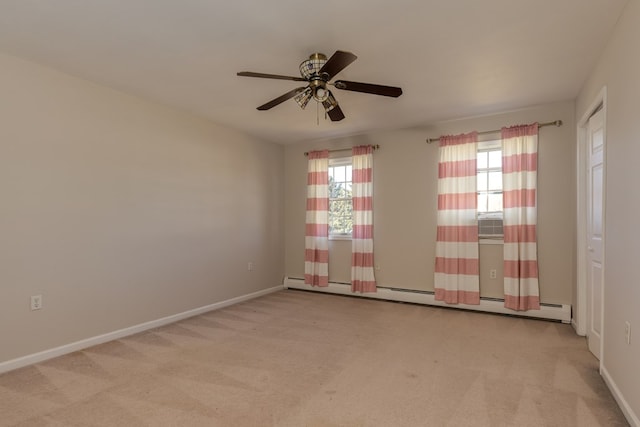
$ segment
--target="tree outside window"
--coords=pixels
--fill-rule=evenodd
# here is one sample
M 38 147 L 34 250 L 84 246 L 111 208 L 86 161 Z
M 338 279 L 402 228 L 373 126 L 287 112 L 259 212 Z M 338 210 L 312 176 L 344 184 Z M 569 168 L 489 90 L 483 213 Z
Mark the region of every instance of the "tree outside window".
M 351 158 L 334 159 L 330 159 L 329 170 L 329 236 L 335 238 L 350 238 L 352 233 L 353 225 L 352 181 L 352 169 Z

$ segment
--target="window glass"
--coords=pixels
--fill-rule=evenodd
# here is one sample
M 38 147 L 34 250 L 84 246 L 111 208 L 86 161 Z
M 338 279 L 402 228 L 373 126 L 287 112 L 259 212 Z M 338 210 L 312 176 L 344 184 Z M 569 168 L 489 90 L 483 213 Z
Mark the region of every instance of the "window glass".
M 477 168 L 480 169 L 486 169 L 488 166 L 488 153 L 486 152 L 478 152 L 477 155 Z
M 487 190 L 502 190 L 502 172 L 500 171 L 490 171 L 492 172 L 488 172 L 488 181 Z
M 503 197 L 502 193 L 492 193 L 487 195 L 487 212 L 498 212 L 502 211 Z
M 503 204 L 502 167 L 502 152 L 499 141 L 479 142 L 479 150 L 477 154 L 477 188 L 478 216 L 479 236 L 489 238 L 503 235 L 503 224 L 502 220 Z
M 329 170 L 329 236 L 335 238 L 345 237 L 347 238 L 351 236 L 353 225 L 352 183 L 352 171 L 351 158 L 330 159 Z
M 487 172 L 483 171 L 478 171 L 477 178 L 477 190 L 480 192 L 486 192 L 488 188 L 488 181 Z
M 495 151 L 490 151 L 485 154 L 488 154 L 488 168 L 501 168 L 502 166 L 502 151 L 500 150 L 493 150 Z

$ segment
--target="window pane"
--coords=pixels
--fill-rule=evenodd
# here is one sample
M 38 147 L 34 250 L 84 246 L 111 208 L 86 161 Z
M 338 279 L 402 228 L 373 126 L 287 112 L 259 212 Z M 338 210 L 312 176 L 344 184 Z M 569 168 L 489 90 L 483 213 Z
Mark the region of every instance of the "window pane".
M 485 193 L 479 193 L 478 196 L 478 212 L 487 212 L 487 194 Z
M 329 224 L 329 233 L 335 235 L 350 235 L 352 232 L 353 225 L 352 182 L 352 167 L 351 163 L 342 159 L 338 159 L 340 163 L 333 164 L 329 169 Z
M 487 172 L 479 172 L 477 176 L 477 191 L 486 191 L 488 182 Z
M 340 184 L 336 184 L 333 180 L 330 180 L 329 185 L 329 196 L 330 198 L 334 198 L 338 197 L 339 185 Z
M 341 191 L 340 196 L 341 198 L 345 198 L 350 199 L 352 196 L 349 183 L 342 183 L 340 191 Z
M 487 228 L 489 224 L 483 214 L 490 214 L 503 211 L 503 197 L 502 192 L 503 188 L 502 177 L 502 150 L 498 148 L 498 145 L 493 145 L 488 151 L 478 152 L 478 170 L 477 177 L 478 207 L 477 209 L 479 216 L 483 216 L 484 226 L 483 234 L 491 234 L 492 227 Z
M 335 194 L 334 198 L 344 198 L 349 197 L 349 195 L 346 190 L 345 185 L 347 184 L 343 183 L 339 183 L 337 184 L 336 185 Z
M 501 190 L 502 188 L 502 174 L 499 170 L 494 172 L 489 172 L 488 177 L 488 189 L 491 190 Z
M 337 222 L 334 224 L 330 225 L 330 232 L 331 234 L 335 234 L 348 235 L 352 233 L 352 231 L 351 227 L 349 227 L 343 222 L 339 223 Z
M 496 150 L 498 151 L 494 151 L 488 152 L 488 167 L 491 168 L 501 168 L 502 164 L 502 154 L 501 150 Z
M 486 169 L 488 164 L 487 159 L 487 152 L 478 152 L 477 155 L 477 168 L 482 169 Z
M 336 201 L 330 201 L 330 216 L 329 223 L 330 233 L 337 234 L 351 234 L 353 225 L 352 210 L 352 205 L 351 200 L 338 200 Z
M 352 200 L 332 200 L 328 203 L 330 203 L 329 209 L 332 215 L 343 216 L 352 216 Z
M 502 205 L 503 201 L 503 197 L 502 193 L 499 193 L 495 194 L 488 194 L 488 208 L 487 206 L 488 212 L 499 212 L 503 210 L 503 206 Z

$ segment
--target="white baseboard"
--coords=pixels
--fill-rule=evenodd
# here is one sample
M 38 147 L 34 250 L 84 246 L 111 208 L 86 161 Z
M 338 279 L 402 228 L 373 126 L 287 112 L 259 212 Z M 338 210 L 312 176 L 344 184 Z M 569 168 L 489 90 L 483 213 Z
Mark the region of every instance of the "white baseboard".
M 435 300 L 433 293 L 419 292 L 414 292 L 410 290 L 387 288 L 380 288 L 374 293 L 352 293 L 349 285 L 338 283 L 331 283 L 326 287 L 313 287 L 305 284 L 303 279 L 285 277 L 283 284 L 285 288 L 297 289 L 343 295 L 347 295 L 368 298 L 420 304 L 445 307 L 519 316 L 560 321 L 567 324 L 571 322 L 571 306 L 566 304 L 558 305 L 541 305 L 540 310 L 532 310 L 524 312 L 518 312 L 505 308 L 503 301 L 482 299 L 479 305 L 467 305 L 463 304 L 453 305 Z
M 575 318 L 572 318 L 571 321 L 571 325 L 578 336 L 581 336 L 586 337 L 586 333 L 582 333 L 579 329 L 578 323 L 577 323 Z
M 201 307 L 158 319 L 82 340 L 51 349 L 32 354 L 0 363 L 0 374 L 6 372 L 30 365 L 107 342 L 172 323 L 201 314 L 226 307 L 271 293 L 282 290 L 282 286 L 273 287 Z
M 640 420 L 628 403 L 617 386 L 615 382 L 610 375 L 607 370 L 603 365 L 601 368 L 601 374 L 605 382 L 612 393 L 615 399 L 622 411 L 625 416 L 631 427 L 640 427 Z

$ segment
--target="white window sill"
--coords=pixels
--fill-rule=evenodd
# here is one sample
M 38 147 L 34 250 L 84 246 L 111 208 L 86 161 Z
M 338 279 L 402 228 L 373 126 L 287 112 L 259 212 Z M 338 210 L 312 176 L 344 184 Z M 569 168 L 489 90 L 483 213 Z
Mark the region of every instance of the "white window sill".
M 482 245 L 502 245 L 505 243 L 504 242 L 503 238 L 484 238 L 480 237 L 479 240 L 479 244 Z
M 350 235 L 329 235 L 329 240 L 344 240 L 348 241 L 352 240 L 352 236 Z

